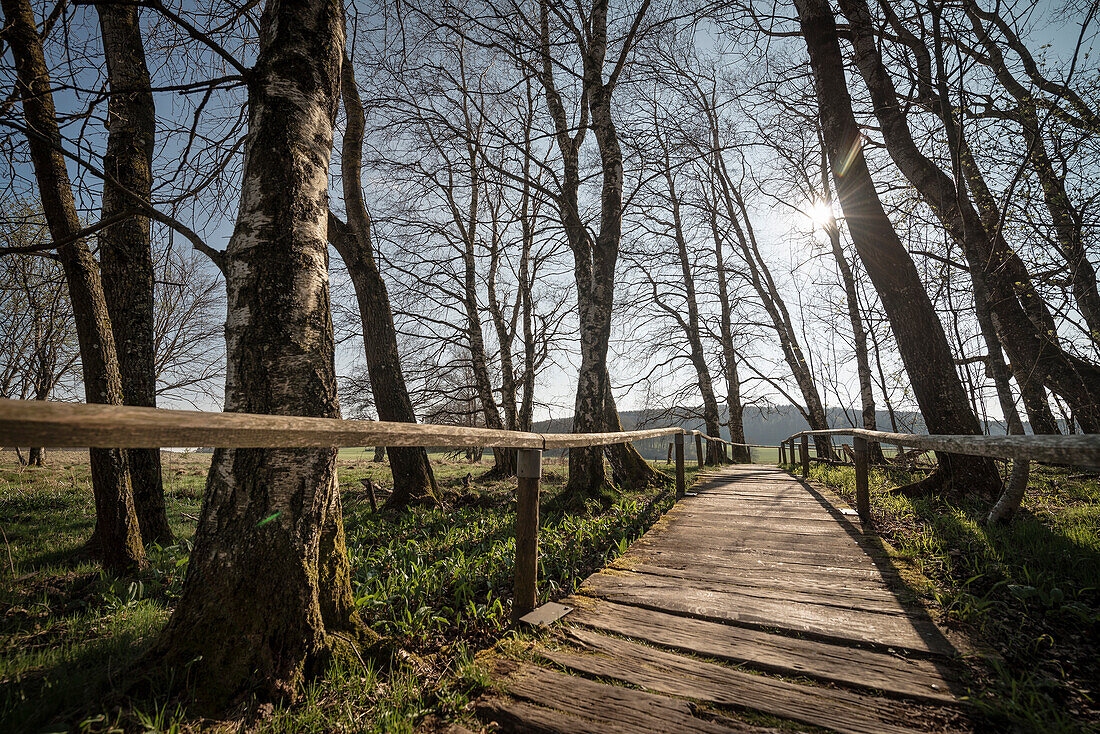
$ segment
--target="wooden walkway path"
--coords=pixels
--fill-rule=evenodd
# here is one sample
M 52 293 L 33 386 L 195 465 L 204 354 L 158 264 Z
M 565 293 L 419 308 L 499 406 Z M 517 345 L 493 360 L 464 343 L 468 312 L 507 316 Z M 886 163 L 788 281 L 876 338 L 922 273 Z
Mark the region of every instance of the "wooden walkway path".
M 866 733 L 967 730 L 956 674 L 956 649 L 919 606 L 908 602 L 906 587 L 873 535 L 866 538 L 839 498 L 797 480 L 774 467 L 744 464 L 711 473 L 617 562 L 587 579 L 579 594 L 562 601 L 575 609 L 555 626 L 548 640 L 533 647 L 523 660 L 498 661 L 494 673 L 501 690 L 477 701 L 480 717 L 506 731 L 569 733 L 660 732 L 749 732 L 808 729 Z

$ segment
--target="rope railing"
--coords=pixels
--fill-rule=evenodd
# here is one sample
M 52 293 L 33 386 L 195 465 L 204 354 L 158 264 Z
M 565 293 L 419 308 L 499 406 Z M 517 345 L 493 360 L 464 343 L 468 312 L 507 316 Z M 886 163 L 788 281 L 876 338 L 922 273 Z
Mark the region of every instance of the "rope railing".
M 952 454 L 972 455 L 1014 461 L 1013 473 L 1026 480 L 1026 472 L 1016 472 L 1017 464 L 1033 461 L 1100 468 L 1100 434 L 1059 435 L 1009 435 L 1003 436 L 894 433 L 853 428 L 835 429 L 802 431 L 791 435 L 780 444 L 780 463 L 786 463 L 787 447 L 789 443 L 791 463 L 800 463 L 803 479 L 809 475 L 809 437 L 814 436 L 834 436 L 852 436 L 855 472 L 857 512 L 862 521 L 870 519 L 868 452 L 867 445 L 871 442 Z M 799 442 L 796 461 L 796 438 Z

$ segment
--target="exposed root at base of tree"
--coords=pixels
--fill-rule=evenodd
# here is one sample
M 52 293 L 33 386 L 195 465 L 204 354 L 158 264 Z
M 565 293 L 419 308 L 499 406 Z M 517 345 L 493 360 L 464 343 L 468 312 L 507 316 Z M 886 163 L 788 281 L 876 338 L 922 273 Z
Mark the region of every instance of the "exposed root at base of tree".
M 570 514 L 585 514 L 589 512 L 589 502 L 596 502 L 601 509 L 606 509 L 612 506 L 622 495 L 622 490 L 615 484 L 604 479 L 598 487 L 582 489 L 567 487 L 559 494 L 544 505 L 548 511 Z
M 513 466 L 509 469 L 502 465 L 493 465 L 495 466 L 472 480 L 478 483 L 485 483 L 505 480 L 511 478 L 515 478 L 517 474 L 515 466 Z
M 946 477 L 942 469 L 937 468 L 929 475 L 919 480 L 893 488 L 889 491 L 893 494 L 899 494 L 911 498 L 927 497 L 942 490 L 945 486 Z
M 976 494 L 993 498 L 997 497 L 1003 488 L 999 485 L 995 486 L 983 486 L 982 481 L 972 480 L 969 475 L 957 476 L 946 471 L 941 467 L 937 467 L 927 476 L 919 480 L 892 488 L 889 492 L 911 498 L 925 498 L 934 495 L 939 495 L 947 497 L 970 495 Z

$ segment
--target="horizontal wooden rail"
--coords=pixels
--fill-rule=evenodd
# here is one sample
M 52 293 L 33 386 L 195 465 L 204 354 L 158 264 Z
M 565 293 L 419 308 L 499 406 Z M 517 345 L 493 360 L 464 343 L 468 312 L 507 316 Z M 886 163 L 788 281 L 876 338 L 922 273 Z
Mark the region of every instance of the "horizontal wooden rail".
M 181 447 L 255 448 L 280 447 L 444 446 L 459 448 L 481 448 L 554 449 L 615 444 L 684 433 L 682 428 L 664 428 L 612 433 L 567 434 L 539 433 L 440 425 L 224 412 L 207 412 L 60 402 L 0 400 L 0 445 L 10 446 L 142 448 Z
M 1091 466 L 1100 466 L 1100 434 L 1070 435 L 1016 435 L 1002 436 L 908 434 L 842 428 L 799 432 L 792 435 L 786 441 L 805 436 L 853 436 L 869 441 L 922 449 L 930 451 L 1008 459 L 1023 458 L 1042 462 Z
M 713 442 L 731 446 L 750 448 L 767 448 L 771 449 L 777 447 L 772 445 L 762 445 L 742 443 L 736 443 L 717 437 L 711 436 L 702 431 L 695 430 L 688 432 L 692 435 L 696 435 L 700 436 L 704 439 Z
M 538 515 L 542 450 L 607 445 L 674 435 L 677 447 L 676 496 L 685 496 L 683 440 L 689 432 L 677 427 L 618 432 L 575 434 L 538 433 L 453 426 L 225 412 L 208 412 L 56 402 L 0 400 L 0 446 L 87 447 L 114 448 L 205 447 L 232 448 L 403 446 L 497 448 L 519 449 L 517 500 L 515 528 L 516 548 L 512 618 L 517 622 L 537 605 Z
M 1013 460 L 1013 475 L 1021 465 L 1025 470 L 1020 476 L 1026 477 L 1026 466 L 1031 461 L 1094 467 L 1100 467 L 1100 435 L 1011 435 L 1005 436 L 906 434 L 875 431 L 853 428 L 805 431 L 796 433 L 781 442 L 781 447 L 790 443 L 791 463 L 795 463 L 795 440 L 800 439 L 801 445 L 798 451 L 803 478 L 809 475 L 809 436 L 853 436 L 853 448 L 857 513 L 865 523 L 871 516 L 869 493 L 868 441 L 931 451 Z M 781 448 L 781 461 L 786 451 Z

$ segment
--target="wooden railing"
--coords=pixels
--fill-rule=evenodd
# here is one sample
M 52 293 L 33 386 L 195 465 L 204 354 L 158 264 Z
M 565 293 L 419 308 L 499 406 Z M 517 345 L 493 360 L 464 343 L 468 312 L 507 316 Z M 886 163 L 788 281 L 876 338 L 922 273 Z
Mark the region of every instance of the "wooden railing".
M 608 433 L 538 433 L 455 426 L 240 413 L 187 411 L 91 404 L 0 400 L 0 446 L 131 448 L 190 447 L 241 448 L 321 448 L 379 446 L 395 447 L 502 448 L 518 449 L 515 587 L 513 620 L 533 610 L 536 598 L 539 490 L 543 450 L 618 444 L 672 435 L 676 449 L 676 497 L 684 497 L 686 490 L 684 448 L 685 435 L 695 435 L 699 465 L 703 464 L 702 440 L 728 442 L 675 427 Z
M 870 518 L 869 488 L 868 443 L 872 442 L 946 453 L 981 456 L 1023 462 L 1038 461 L 1048 463 L 1100 467 L 1100 435 L 1011 435 L 1003 436 L 907 434 L 843 428 L 839 429 L 805 431 L 792 434 L 780 444 L 780 464 L 786 464 L 788 444 L 792 464 L 800 463 L 803 477 L 808 477 L 810 461 L 809 438 L 815 436 L 841 436 L 852 436 L 856 485 L 856 507 L 859 517 L 865 521 Z M 796 438 L 799 442 L 796 460 Z

